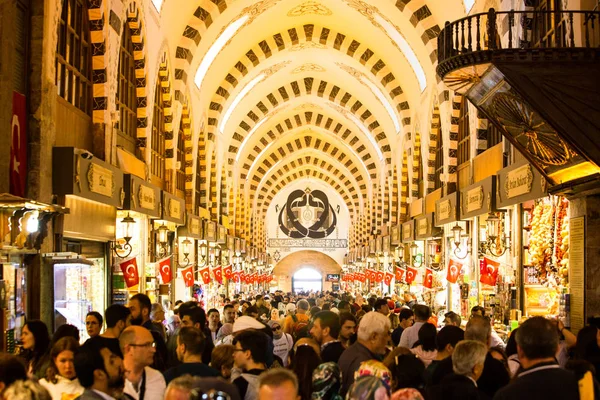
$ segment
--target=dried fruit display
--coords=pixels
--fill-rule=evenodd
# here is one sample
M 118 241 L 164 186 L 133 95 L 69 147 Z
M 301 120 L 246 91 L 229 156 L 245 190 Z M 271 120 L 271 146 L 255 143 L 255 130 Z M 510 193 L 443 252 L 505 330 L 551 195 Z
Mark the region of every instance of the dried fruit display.
M 554 221 L 553 205 L 549 202 L 545 201 L 541 201 L 536 204 L 532 214 L 531 229 L 531 234 L 529 240 L 529 254 L 531 264 L 539 270 L 544 271 L 546 267 L 551 261 L 553 251 Z

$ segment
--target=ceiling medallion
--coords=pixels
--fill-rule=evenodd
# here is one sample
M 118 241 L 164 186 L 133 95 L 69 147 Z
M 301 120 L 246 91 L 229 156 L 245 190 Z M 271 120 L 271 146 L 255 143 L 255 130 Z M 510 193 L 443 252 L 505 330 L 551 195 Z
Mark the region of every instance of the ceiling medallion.
M 322 4 L 318 2 L 313 0 L 309 0 L 295 7 L 287 13 L 287 16 L 292 17 L 307 15 L 312 15 L 329 16 L 333 14 L 331 10 Z
M 304 72 L 326 72 L 325 68 L 313 63 L 307 63 L 295 68 L 291 73 L 296 74 Z
M 295 45 L 290 48 L 290 51 L 299 51 L 307 49 L 324 49 L 328 48 L 324 45 L 320 43 L 309 41 L 305 42 L 303 42 Z

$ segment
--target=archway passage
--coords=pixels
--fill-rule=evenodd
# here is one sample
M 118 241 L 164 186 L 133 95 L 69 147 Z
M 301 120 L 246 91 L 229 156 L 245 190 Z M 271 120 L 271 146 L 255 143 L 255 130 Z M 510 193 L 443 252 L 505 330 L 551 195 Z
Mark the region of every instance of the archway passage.
M 341 274 L 342 269 L 339 263 L 330 256 L 321 251 L 311 250 L 299 250 L 286 256 L 278 262 L 273 271 L 279 289 L 285 292 L 291 292 L 294 288 L 295 284 L 298 288 L 304 286 L 316 288 L 312 290 L 333 290 L 332 282 L 327 282 L 326 278 L 328 274 Z
M 307 292 L 311 291 L 313 292 L 322 291 L 323 287 L 323 280 L 322 276 L 319 272 L 312 268 L 302 268 L 295 273 L 292 278 L 292 291 L 296 293 L 303 292 Z

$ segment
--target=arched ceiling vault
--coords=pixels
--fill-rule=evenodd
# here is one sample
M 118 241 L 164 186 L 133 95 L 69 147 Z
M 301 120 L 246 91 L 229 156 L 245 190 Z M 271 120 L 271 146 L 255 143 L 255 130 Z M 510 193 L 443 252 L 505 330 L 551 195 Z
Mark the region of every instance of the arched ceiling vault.
M 225 162 L 232 193 L 242 196 L 254 213 L 264 213 L 276 193 L 295 180 L 310 176 L 329 185 L 342 196 L 352 214 L 362 213 L 376 186 L 383 182 L 399 157 L 401 138 L 414 131 L 415 117 L 437 85 L 435 72 L 437 36 L 445 21 L 465 17 L 463 0 L 426 1 L 417 0 L 164 0 L 159 20 L 171 52 L 175 54 L 173 66 L 174 100 L 190 105 L 195 121 L 205 127 L 191 136 L 205 135 L 206 145 L 217 153 L 209 156 L 203 174 L 212 180 L 205 185 L 211 185 Z

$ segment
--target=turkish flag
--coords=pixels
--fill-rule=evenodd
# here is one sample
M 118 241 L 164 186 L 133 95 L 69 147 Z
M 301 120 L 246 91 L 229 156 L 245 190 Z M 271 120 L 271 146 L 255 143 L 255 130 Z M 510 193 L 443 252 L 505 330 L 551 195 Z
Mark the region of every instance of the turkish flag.
M 391 284 L 391 280 L 393 279 L 394 275 L 392 273 L 386 272 L 385 274 L 384 281 L 385 285 L 390 286 Z
M 207 266 L 199 270 L 202 280 L 204 284 L 209 284 L 210 282 L 210 276 L 209 267 Z
M 411 267 L 407 267 L 406 272 L 406 283 L 410 285 L 414 280 L 416 277 L 418 271 L 417 270 L 417 269 Z
M 224 275 L 226 279 L 231 280 L 233 277 L 233 267 L 231 264 L 226 266 L 223 269 L 223 275 Z
M 257 283 L 257 273 L 255 272 L 249 275 L 249 279 L 248 279 L 251 284 Z
M 375 271 L 374 271 L 370 269 L 366 269 L 366 271 L 365 271 L 367 279 L 371 280 L 372 282 L 375 278 Z
M 463 264 L 455 260 L 451 259 L 450 259 L 448 267 L 447 276 L 446 278 L 448 282 L 452 283 L 456 283 L 461 272 L 463 265 Z
M 194 283 L 194 275 L 193 266 L 190 266 L 190 267 L 183 269 L 181 272 L 186 287 L 192 287 Z
M 12 106 L 13 110 L 11 124 L 11 131 L 12 137 L 10 151 L 9 172 L 10 170 L 9 185 L 9 190 L 11 194 L 21 197 L 25 197 L 25 192 L 27 169 L 27 135 L 26 122 L 27 118 L 26 111 L 26 97 L 19 93 L 13 92 Z
M 159 270 L 162 280 L 163 284 L 168 284 L 172 279 L 171 259 L 172 258 L 168 257 L 158 262 L 159 264 Z
M 137 263 L 137 257 L 135 257 L 123 262 L 119 264 L 122 271 L 125 282 L 128 288 L 132 287 L 139 284 L 139 275 Z
M 380 271 L 375 271 L 376 276 L 375 279 L 376 282 L 379 283 L 383 282 L 384 278 L 384 272 Z
M 492 260 L 486 257 L 484 257 L 480 262 L 480 282 L 491 286 L 495 286 L 497 282 L 498 275 L 498 271 L 500 263 Z
M 217 267 L 213 269 L 213 273 L 216 281 L 220 284 L 224 283 L 223 282 L 222 267 L 223 266 L 219 265 Z
M 395 276 L 395 278 L 397 282 L 401 282 L 404 281 L 405 273 L 406 275 L 406 270 L 402 268 L 398 267 L 396 267 Z
M 359 282 L 364 283 L 366 279 L 365 273 L 361 272 L 357 273 L 356 272 L 357 279 Z
M 431 289 L 433 285 L 433 271 L 430 269 L 429 268 L 425 268 L 425 274 L 423 284 L 424 287 Z
M 239 274 L 240 280 L 240 282 L 245 284 L 246 282 L 247 284 L 247 274 L 245 272 L 241 271 Z
M 233 279 L 235 283 L 240 283 L 241 281 L 241 272 L 237 271 L 232 274 Z

